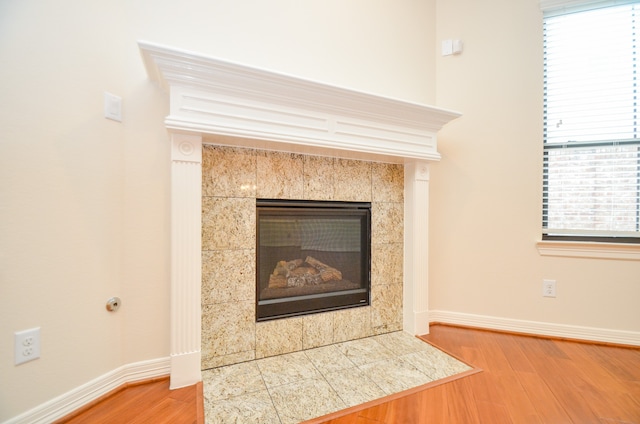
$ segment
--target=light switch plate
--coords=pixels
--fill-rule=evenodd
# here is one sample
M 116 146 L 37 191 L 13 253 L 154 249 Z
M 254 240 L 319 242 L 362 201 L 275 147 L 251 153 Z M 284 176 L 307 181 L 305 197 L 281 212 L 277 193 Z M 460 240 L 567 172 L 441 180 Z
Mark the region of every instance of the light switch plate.
M 108 119 L 114 120 L 120 122 L 122 121 L 122 101 L 121 97 L 115 95 L 104 91 L 104 117 Z
M 445 40 L 443 41 L 442 42 L 442 56 L 446 56 L 454 54 L 453 53 L 453 40 Z

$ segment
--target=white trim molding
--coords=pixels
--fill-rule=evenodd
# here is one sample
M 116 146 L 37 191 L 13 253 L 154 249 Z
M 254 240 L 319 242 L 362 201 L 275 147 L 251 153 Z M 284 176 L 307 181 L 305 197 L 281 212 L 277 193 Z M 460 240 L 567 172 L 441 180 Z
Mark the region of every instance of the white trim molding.
M 640 332 L 599 328 L 544 322 L 524 320 L 448 311 L 436 310 L 430 310 L 429 315 L 430 323 L 434 322 L 480 328 L 543 336 L 548 336 L 586 341 L 610 343 L 634 346 L 640 346 Z
M 167 128 L 175 132 L 191 132 L 243 139 L 242 143 L 253 142 L 262 149 L 297 152 L 304 146 L 304 152 L 320 154 L 340 151 L 341 155 L 355 153 L 394 162 L 402 162 L 406 159 L 439 160 L 440 156 L 437 150 L 436 134 L 446 123 L 460 116 L 458 112 L 361 92 L 304 79 L 140 41 L 139 45 L 149 77 L 170 94 L 170 114 L 165 121 Z M 233 143 L 233 139 L 225 138 L 227 142 Z
M 596 259 L 623 260 L 640 261 L 640 244 L 605 243 L 585 242 L 553 241 L 540 241 L 535 244 L 541 256 L 549 256 Z
M 2 424 L 46 424 L 62 418 L 91 402 L 126 384 L 155 378 L 168 376 L 170 372 L 170 358 L 160 358 L 159 359 L 144 361 L 126 365 L 116 369 L 53 399 L 5 422 Z

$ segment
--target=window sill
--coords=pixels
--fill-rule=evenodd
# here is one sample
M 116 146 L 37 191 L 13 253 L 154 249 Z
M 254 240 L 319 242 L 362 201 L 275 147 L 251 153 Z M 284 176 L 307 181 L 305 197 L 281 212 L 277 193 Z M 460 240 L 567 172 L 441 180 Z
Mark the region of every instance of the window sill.
M 625 260 L 640 261 L 640 244 L 605 243 L 589 242 L 542 241 L 536 243 L 537 250 L 541 256 L 571 257 L 580 258 Z

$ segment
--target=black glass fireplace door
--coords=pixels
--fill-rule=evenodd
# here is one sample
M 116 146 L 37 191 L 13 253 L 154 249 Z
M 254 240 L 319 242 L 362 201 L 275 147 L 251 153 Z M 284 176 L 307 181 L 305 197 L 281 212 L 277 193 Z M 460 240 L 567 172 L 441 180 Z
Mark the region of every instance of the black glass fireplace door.
M 369 203 L 268 200 L 257 200 L 256 265 L 256 313 L 258 321 L 361 306 L 370 305 L 370 272 L 371 208 Z

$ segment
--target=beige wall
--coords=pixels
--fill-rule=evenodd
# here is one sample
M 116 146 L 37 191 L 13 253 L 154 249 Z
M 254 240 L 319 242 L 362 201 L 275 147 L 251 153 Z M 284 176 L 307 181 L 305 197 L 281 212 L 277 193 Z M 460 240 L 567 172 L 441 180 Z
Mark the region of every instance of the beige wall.
M 141 39 L 373 93 L 460 110 L 465 115 L 445 128 L 439 140 L 443 161 L 432 167 L 430 307 L 439 310 L 623 330 L 639 331 L 640 263 L 634 262 L 539 257 L 534 244 L 539 237 L 541 190 L 541 28 L 537 0 L 440 0 L 408 0 L 310 0 L 303 3 L 283 0 L 195 0 L 186 4 L 167 0 L 114 0 L 109 2 L 0 0 L 0 277 L 0 297 L 3 303 L 0 333 L 0 421 L 22 413 L 125 364 L 165 357 L 169 354 L 168 313 L 169 268 L 168 261 L 169 142 L 162 121 L 168 111 L 167 96 L 148 82 L 135 40 Z M 43 358 L 17 367 L 13 365 L 13 332 L 41 325 Z M 102 118 L 102 95 L 105 90 L 124 97 L 124 122 L 118 123 Z M 461 56 L 439 57 L 439 40 L 459 37 L 466 43 Z M 558 279 L 558 298 L 544 300 L 540 295 L 542 278 Z M 122 297 L 123 307 L 113 315 L 104 310 L 105 300 L 114 295 Z
M 0 0 L 0 239 L 0 297 L 3 302 L 0 329 L 0 422 L 57 397 L 125 364 L 169 356 L 169 216 L 169 141 L 162 119 L 168 114 L 168 97 L 148 81 L 136 42 L 140 39 L 364 91 L 425 103 L 435 102 L 435 0 L 354 0 L 266 1 L 254 0 L 193 0 L 187 4 L 166 0 L 114 0 L 109 2 L 13 0 Z M 37 326 L 42 328 L 42 358 L 19 366 L 13 366 L 13 332 Z M 121 124 L 101 117 L 104 90 L 122 96 L 124 119 Z M 106 313 L 105 302 L 110 296 L 122 297 L 122 308 L 116 313 Z
M 479 315 L 617 330 L 640 331 L 640 262 L 594 259 L 580 259 L 539 256 L 534 243 L 540 239 L 542 182 L 542 16 L 536 0 L 518 1 L 493 0 L 485 2 L 466 0 L 448 0 L 437 2 L 437 39 L 458 38 L 464 40 L 464 51 L 460 56 L 437 57 L 437 105 L 463 112 L 463 117 L 446 126 L 439 137 L 439 149 L 444 159 L 431 168 L 430 309 Z M 557 299 L 541 297 L 543 278 L 557 279 Z

